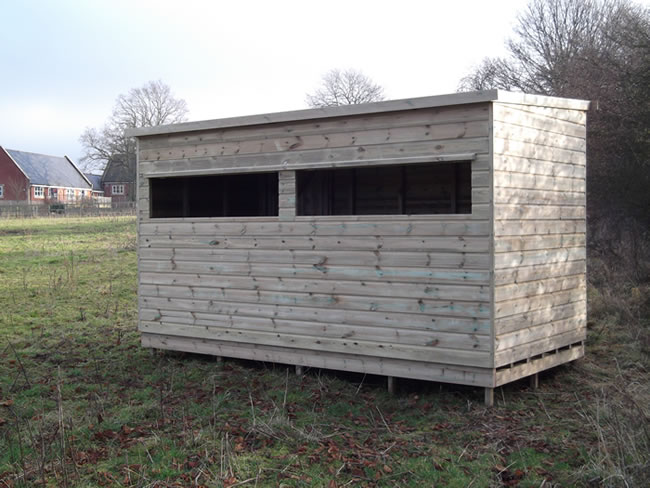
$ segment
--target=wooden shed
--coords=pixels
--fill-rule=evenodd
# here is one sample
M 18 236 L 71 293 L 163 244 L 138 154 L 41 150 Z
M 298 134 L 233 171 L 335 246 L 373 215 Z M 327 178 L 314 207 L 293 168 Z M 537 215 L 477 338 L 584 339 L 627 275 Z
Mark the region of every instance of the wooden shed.
M 471 385 L 485 388 L 485 403 L 492 404 L 493 388 L 583 356 L 586 333 L 585 154 L 586 101 L 536 96 L 492 90 L 356 105 L 229 118 L 131 130 L 138 141 L 139 326 L 144 346 L 314 367 Z

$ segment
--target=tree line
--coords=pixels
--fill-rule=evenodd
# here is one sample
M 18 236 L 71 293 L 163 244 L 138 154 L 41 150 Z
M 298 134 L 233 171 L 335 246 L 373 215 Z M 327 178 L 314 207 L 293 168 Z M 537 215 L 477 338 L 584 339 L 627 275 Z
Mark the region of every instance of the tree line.
M 535 94 L 592 100 L 592 106 L 588 115 L 587 143 L 588 171 L 588 205 L 590 218 L 629 216 L 646 225 L 650 222 L 650 12 L 648 8 L 627 0 L 531 0 L 518 16 L 512 33 L 506 42 L 506 55 L 502 57 L 487 57 L 460 81 L 459 92 L 497 88 Z M 107 161 L 124 165 L 135 179 L 135 149 L 133 140 L 124 136 L 124 129 L 131 127 L 144 127 L 186 121 L 188 110 L 186 102 L 174 96 L 168 86 L 160 81 L 152 81 L 117 98 L 113 112 L 102 129 L 89 128 L 80 136 L 85 152 L 81 162 L 87 167 L 103 167 Z M 323 107 L 379 101 L 385 98 L 384 89 L 360 71 L 334 69 L 325 74 L 320 87 L 305 97 L 309 107 Z
M 489 57 L 460 81 L 461 91 L 497 88 L 551 96 L 585 99 L 592 101 L 587 123 L 588 199 L 589 216 L 593 219 L 631 217 L 647 225 L 650 221 L 650 14 L 649 8 L 624 0 L 532 0 L 518 16 L 512 35 L 506 42 L 507 55 L 503 57 Z

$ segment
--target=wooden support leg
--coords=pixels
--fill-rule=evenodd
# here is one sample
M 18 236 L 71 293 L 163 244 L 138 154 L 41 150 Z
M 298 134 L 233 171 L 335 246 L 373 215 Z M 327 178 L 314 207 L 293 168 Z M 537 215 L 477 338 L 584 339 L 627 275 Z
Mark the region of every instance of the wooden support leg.
M 535 373 L 529 377 L 530 381 L 530 388 L 533 390 L 537 390 L 539 387 L 539 380 L 538 373 Z
M 484 388 L 484 398 L 485 406 L 488 407 L 492 407 L 494 404 L 494 388 L 493 388 L 488 387 Z
M 295 367 L 295 371 L 297 376 L 302 376 L 303 374 L 303 367 L 300 365 L 296 365 Z
M 216 362 L 218 363 L 222 363 L 224 362 L 224 358 L 221 356 L 216 356 Z
M 387 390 L 390 395 L 394 395 L 395 394 L 395 390 L 396 384 L 395 377 L 389 376 L 387 378 Z

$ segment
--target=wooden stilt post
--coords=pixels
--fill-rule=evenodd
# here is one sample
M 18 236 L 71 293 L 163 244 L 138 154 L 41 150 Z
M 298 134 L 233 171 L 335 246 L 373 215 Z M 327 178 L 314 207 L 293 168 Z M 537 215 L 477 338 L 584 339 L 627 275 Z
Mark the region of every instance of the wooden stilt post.
M 535 373 L 529 377 L 530 383 L 530 388 L 533 390 L 537 390 L 539 387 L 539 380 L 538 373 Z
M 390 395 L 394 395 L 395 394 L 395 390 L 396 384 L 395 377 L 389 376 L 387 376 L 387 390 Z
M 485 406 L 488 407 L 492 407 L 494 404 L 494 388 L 489 387 L 485 387 L 487 388 L 484 388 L 484 398 Z
M 295 371 L 297 376 L 302 376 L 303 374 L 303 367 L 300 365 L 296 365 L 295 367 Z

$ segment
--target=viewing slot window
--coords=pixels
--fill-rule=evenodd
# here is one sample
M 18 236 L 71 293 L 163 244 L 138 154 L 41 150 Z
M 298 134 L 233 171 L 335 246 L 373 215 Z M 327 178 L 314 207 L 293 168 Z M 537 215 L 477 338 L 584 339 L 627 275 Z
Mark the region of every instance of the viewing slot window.
M 150 214 L 152 218 L 193 217 L 235 217 L 278 216 L 278 173 L 248 173 L 244 174 L 192 176 L 184 177 L 150 178 Z
M 342 169 L 304 170 L 297 171 L 297 214 L 302 216 L 319 215 L 398 215 L 421 214 L 471 214 L 471 162 L 454 162 L 452 163 L 425 163 L 349 168 Z

